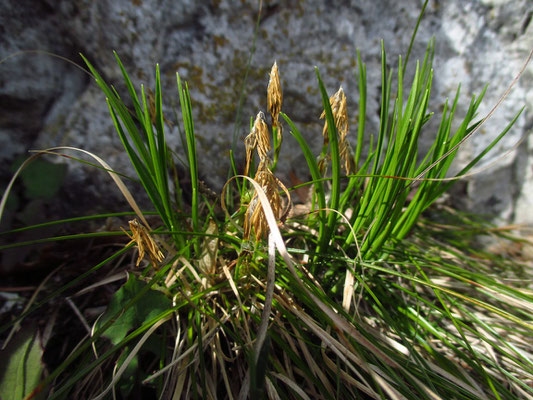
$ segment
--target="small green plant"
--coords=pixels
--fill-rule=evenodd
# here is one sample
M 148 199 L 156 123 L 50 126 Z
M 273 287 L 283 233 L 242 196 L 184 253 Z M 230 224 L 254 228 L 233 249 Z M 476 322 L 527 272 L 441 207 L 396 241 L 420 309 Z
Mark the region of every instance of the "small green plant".
M 117 132 L 161 223 L 154 230 L 119 177 L 103 160 L 93 156 L 113 178 L 136 213 L 127 230 L 45 239 L 51 241 L 108 235 L 128 236 L 130 243 L 75 279 L 29 304 L 21 315 L 1 328 L 2 334 L 11 329 L 6 345 L 23 319 L 69 292 L 65 300 L 76 310 L 73 300 L 125 278 L 120 274 L 99 275 L 106 265 L 138 249 L 137 262 L 119 264 L 127 273 L 127 280 L 108 300 L 105 312 L 85 321 L 87 336 L 35 385 L 36 377 L 31 375 L 31 390 L 23 389 L 19 398 L 129 398 L 135 390 L 144 390 L 142 398 L 304 398 L 511 399 L 532 396 L 533 364 L 528 341 L 533 334 L 530 312 L 533 306 L 532 293 L 514 279 L 528 273 L 518 260 L 512 261 L 471 247 L 476 234 L 487 232 L 518 241 L 469 216 L 434 204 L 455 180 L 445 179 L 459 145 L 479 126 L 476 115 L 485 90 L 473 98 L 461 124 L 453 123 L 460 90 L 450 104 L 445 101 L 434 143 L 425 155 L 419 155 L 418 138 L 432 115 L 429 109 L 434 42 L 430 41 L 423 62 L 417 62 L 409 89 L 406 81 L 407 59 L 399 59 L 396 73 L 387 68 L 385 47 L 382 43 L 381 120 L 378 136 L 364 149 L 367 89 L 366 68 L 358 52 L 358 117 L 355 150 L 349 143 L 348 114 L 354 113 L 342 88 L 330 97 L 317 68 L 316 74 L 324 112 L 323 147 L 317 158 L 293 121 L 283 111 L 283 98 L 277 63 L 273 66 L 267 91 L 270 127 L 263 112 L 258 113 L 245 141 L 246 166 L 242 176 L 235 171 L 218 199 L 199 181 L 191 99 L 187 84 L 177 76 L 183 140 L 190 179 L 190 201 L 185 200 L 166 139 L 159 68 L 156 68 L 154 95 L 141 86 L 140 97 L 117 55 L 130 98 L 125 102 L 86 59 L 89 70 L 104 93 Z M 299 187 L 309 188 L 305 201 L 293 210 L 291 191 L 275 175 L 284 130 L 298 140 L 312 179 Z M 9 350 L 15 354 L 29 350 L 41 369 L 41 361 L 27 339 L 18 339 Z M 0 390 L 12 387 L 5 379 L 17 379 L 14 363 L 21 363 L 19 356 L 9 360 Z M 479 156 L 456 175 L 466 174 L 479 160 Z M 520 111 L 487 151 L 511 128 Z M 430 210 L 439 219 L 428 219 L 424 213 Z M 10 188 L 0 203 L 2 211 Z M 98 282 L 85 285 L 90 276 Z M 2 248 L 25 245 L 19 242 Z

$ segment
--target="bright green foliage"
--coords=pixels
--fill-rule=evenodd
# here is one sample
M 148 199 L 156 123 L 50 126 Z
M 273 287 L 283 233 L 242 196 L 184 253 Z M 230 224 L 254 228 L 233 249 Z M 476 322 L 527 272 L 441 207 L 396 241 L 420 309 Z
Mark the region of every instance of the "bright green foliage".
M 366 107 L 366 69 L 359 56 L 359 110 L 358 139 L 354 160 L 356 166 L 362 166 L 355 175 L 349 176 L 348 183 L 342 191 L 337 136 L 327 94 L 317 70 L 317 75 L 328 125 L 332 165 L 331 186 L 331 197 L 327 207 L 344 213 L 350 208 L 352 215 L 350 222 L 351 229 L 346 229 L 343 237 L 336 239 L 353 258 L 357 255 L 364 260 L 379 258 L 383 255 L 381 249 L 387 243 L 403 239 L 410 231 L 420 216 L 454 181 L 441 181 L 446 175 L 457 151 L 457 145 L 478 125 L 473 121 L 485 90 L 477 97 L 473 97 L 466 115 L 456 131 L 452 132 L 455 111 L 459 97 L 459 89 L 450 108 L 446 100 L 435 142 L 419 163 L 418 140 L 424 126 L 430 119 L 432 115 L 428 108 L 433 73 L 432 64 L 434 43 L 430 42 L 422 65 L 417 63 L 411 89 L 407 92 L 404 88 L 404 72 L 401 57 L 398 61 L 396 95 L 392 96 L 392 71 L 388 71 L 385 50 L 382 43 L 381 120 L 376 148 L 368 151 L 366 160 L 361 158 L 364 129 L 364 118 Z M 314 181 L 318 207 L 325 209 L 324 191 L 313 156 L 299 131 L 286 114 L 281 114 L 289 125 L 292 133 L 299 142 L 310 169 Z M 317 253 L 323 255 L 331 240 L 339 219 L 337 213 L 330 212 L 326 222 L 323 216 L 324 211 L 320 211 L 322 216 L 319 226 L 320 237 Z M 520 111 L 504 131 L 488 147 L 484 154 L 498 142 L 518 118 Z M 360 254 L 355 254 L 353 231 L 361 243 Z M 460 174 L 467 172 L 476 162 L 472 162 Z M 407 200 L 412 191 L 416 192 L 413 199 Z M 312 271 L 318 272 L 316 267 L 312 265 Z M 415 190 L 414 183 L 419 183 Z
M 134 114 L 128 109 L 113 87 L 108 86 L 91 64 L 84 58 L 97 83 L 106 95 L 109 109 L 119 136 L 144 188 L 149 196 L 153 204 L 169 230 L 178 230 L 179 226 L 175 213 L 172 209 L 168 175 L 169 159 L 164 130 L 163 120 L 161 86 L 160 80 L 159 67 L 156 68 L 156 81 L 155 94 L 151 105 L 147 99 L 144 86 L 141 86 L 141 98 L 140 100 L 125 69 L 117 55 L 115 56 L 122 71 L 134 108 Z M 181 240 L 176 236 L 177 241 Z
M 189 170 L 190 169 L 192 198 L 191 203 L 191 214 L 194 231 L 198 231 L 199 225 L 198 215 L 199 199 L 199 184 L 198 177 L 196 145 L 192 115 L 192 107 L 188 87 L 186 83 L 184 88 L 178 73 L 177 75 L 177 79 L 180 101 L 184 123 L 187 148 L 187 158 Z

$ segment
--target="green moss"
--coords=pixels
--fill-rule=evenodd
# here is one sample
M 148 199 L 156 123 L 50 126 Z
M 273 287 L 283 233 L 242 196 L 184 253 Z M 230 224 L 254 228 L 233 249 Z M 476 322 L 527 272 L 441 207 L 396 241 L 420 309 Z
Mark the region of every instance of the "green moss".
M 215 47 L 215 50 L 218 50 L 220 46 L 221 47 L 222 47 L 228 44 L 228 39 L 223 36 L 218 35 L 214 35 L 213 38 L 213 43 Z

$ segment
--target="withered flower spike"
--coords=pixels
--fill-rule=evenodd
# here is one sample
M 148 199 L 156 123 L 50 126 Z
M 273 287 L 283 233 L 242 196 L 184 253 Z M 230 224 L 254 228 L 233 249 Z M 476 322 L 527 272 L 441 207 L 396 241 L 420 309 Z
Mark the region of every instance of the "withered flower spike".
M 260 161 L 256 175 L 254 178 L 264 191 L 269 201 L 276 219 L 280 220 L 283 215 L 283 210 L 281 197 L 279 193 L 279 183 L 277 179 L 270 170 L 270 159 L 266 158 Z M 244 227 L 244 237 L 249 238 L 253 227 L 256 240 L 260 240 L 268 230 L 268 224 L 258 197 L 256 192 L 249 203 L 245 216 Z
M 271 116 L 272 120 L 272 126 L 278 127 L 279 114 L 281 110 L 282 102 L 283 98 L 281 85 L 278 70 L 277 64 L 278 63 L 274 62 L 270 74 L 269 82 L 267 90 L 267 102 L 268 110 Z
M 260 111 L 257 115 L 253 127 L 253 131 L 255 131 L 256 138 L 257 142 L 257 151 L 261 161 L 266 160 L 268 153 L 271 149 L 270 136 L 267 125 L 265 121 L 264 113 Z
M 253 153 L 257 146 L 257 139 L 256 130 L 252 129 L 248 136 L 246 136 L 245 140 L 246 162 L 245 168 L 244 175 L 248 175 L 250 164 L 252 159 Z
M 127 245 L 131 244 L 133 241 L 137 245 L 139 252 L 138 258 L 136 264 L 138 267 L 146 252 L 150 259 L 152 264 L 157 267 L 158 263 L 163 262 L 164 256 L 155 242 L 150 235 L 147 229 L 135 219 L 129 221 L 129 226 L 132 233 L 130 236 L 123 228 L 121 228 L 131 240 Z
M 339 141 L 339 153 L 340 159 L 344 161 L 344 167 L 347 175 L 349 175 L 355 171 L 355 162 L 351 148 L 350 144 L 349 144 L 348 140 L 344 139 Z
M 326 155 L 319 157 L 317 165 L 319 170 L 319 173 L 323 176 L 325 176 L 327 170 L 327 166 L 330 159 L 329 154 L 326 154 Z
M 254 150 L 257 150 L 261 161 L 267 158 L 267 152 L 271 150 L 270 137 L 265 119 L 264 113 L 260 111 L 257 115 L 250 133 L 245 139 L 246 161 L 245 170 L 244 174 L 248 176 L 251 161 Z
M 337 92 L 329 99 L 336 127 L 339 133 L 341 140 L 345 138 L 347 134 L 348 130 L 347 107 L 346 97 L 343 90 L 341 86 Z M 326 119 L 323 130 L 323 135 L 326 141 L 328 133 L 327 129 L 328 129 L 327 121 Z M 319 119 L 325 119 L 325 111 L 323 111 Z
M 354 170 L 354 162 L 349 144 L 347 140 L 348 127 L 347 108 L 347 103 L 345 94 L 341 86 L 337 92 L 329 99 L 331 106 L 332 112 L 337 130 L 338 133 L 339 151 L 340 158 L 344 161 L 344 167 L 348 175 Z M 329 141 L 327 120 L 325 122 L 323 130 L 324 141 L 324 145 L 327 145 Z M 325 111 L 323 111 L 320 117 L 321 119 L 325 118 Z M 324 164 L 327 160 L 321 160 Z M 325 165 L 322 165 L 323 169 L 325 170 Z

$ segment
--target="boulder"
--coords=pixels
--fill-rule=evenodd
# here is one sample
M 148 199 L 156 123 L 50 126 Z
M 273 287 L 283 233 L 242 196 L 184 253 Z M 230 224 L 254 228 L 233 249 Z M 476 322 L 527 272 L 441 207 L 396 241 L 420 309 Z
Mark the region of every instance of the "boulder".
M 160 63 L 167 119 L 174 120 L 178 104 L 176 72 L 190 85 L 201 175 L 216 190 L 224 183 L 229 167 L 229 151 L 234 145 L 238 160 L 243 158 L 243 138 L 248 134 L 250 117 L 265 109 L 269 68 L 277 60 L 284 94 L 283 110 L 294 120 L 318 154 L 321 143 L 321 102 L 314 70 L 317 65 L 330 94 L 342 85 L 347 95 L 353 141 L 357 110 L 356 49 L 360 49 L 368 77 L 367 134 L 378 131 L 380 83 L 380 39 L 384 40 L 390 68 L 396 67 L 398 54 L 405 54 L 421 8 L 421 0 L 343 1 L 312 0 L 264 1 L 255 44 L 253 40 L 259 1 L 125 0 L 55 0 L 25 1 L 4 0 L 0 6 L 0 59 L 12 55 L 0 65 L 0 138 L 4 144 L 0 149 L 1 179 L 5 186 L 16 159 L 28 150 L 67 144 L 96 153 L 121 173 L 134 174 L 115 130 L 103 95 L 89 76 L 73 64 L 43 52 L 54 53 L 84 66 L 77 52 L 83 53 L 121 94 L 127 96 L 112 50 L 118 53 L 135 84 L 153 88 L 155 64 Z M 463 116 L 472 94 L 480 94 L 485 84 L 489 84 L 479 117 L 489 112 L 518 73 L 533 46 L 532 6 L 528 0 L 452 0 L 444 2 L 432 0 L 428 5 L 413 47 L 410 64 L 423 57 L 429 38 L 436 37 L 433 90 L 430 107 L 437 114 L 423 133 L 423 145 L 427 146 L 433 137 L 444 98 L 453 98 L 460 82 L 462 94 L 457 116 Z M 457 170 L 495 138 L 523 105 L 528 107 L 509 133 L 487 157 L 477 173 L 462 182 L 462 202 L 466 208 L 504 222 L 533 223 L 533 138 L 529 137 L 517 148 L 512 147 L 533 127 L 533 65 L 529 65 L 520 81 L 482 129 L 464 145 L 458 157 Z M 125 208 L 107 173 L 69 160 L 69 172 L 59 195 L 71 199 L 66 206 L 72 214 L 96 204 L 102 209 Z M 287 184 L 290 171 L 303 180 L 308 178 L 302 154 L 286 128 L 278 171 Z M 168 126 L 167 139 L 172 150 L 183 155 L 177 126 Z

